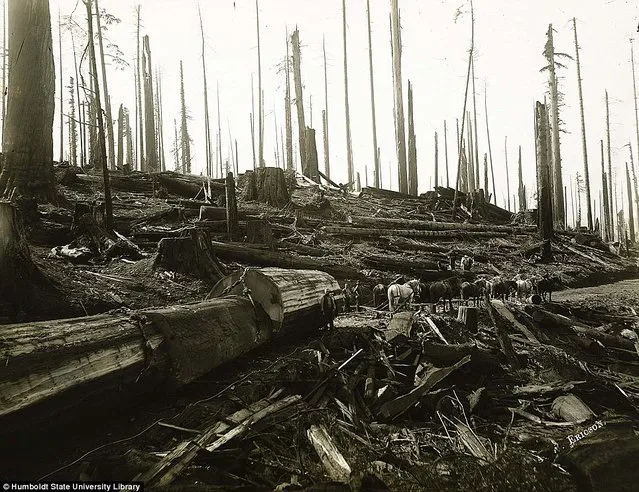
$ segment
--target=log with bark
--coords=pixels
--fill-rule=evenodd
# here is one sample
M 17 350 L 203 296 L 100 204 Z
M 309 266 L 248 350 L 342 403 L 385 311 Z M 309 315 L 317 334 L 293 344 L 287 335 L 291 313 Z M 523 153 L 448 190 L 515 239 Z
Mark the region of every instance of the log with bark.
M 308 270 L 318 270 L 328 273 L 338 279 L 353 279 L 364 278 L 362 274 L 355 268 L 332 261 L 322 260 L 306 257 L 298 257 L 279 252 L 258 249 L 249 247 L 241 243 L 225 243 L 212 241 L 213 250 L 218 257 L 224 260 L 229 260 L 251 265 L 269 267 L 267 266 Z
M 471 239 L 486 238 L 507 237 L 509 233 L 503 232 L 469 231 L 457 230 L 436 231 L 426 230 L 404 229 L 379 229 L 365 228 L 347 227 L 325 226 L 322 230 L 326 233 L 344 236 L 377 238 L 385 236 L 395 236 L 421 238 L 436 238 L 441 240 L 454 239 Z
M 284 207 L 290 200 L 289 193 L 286 184 L 285 176 L 283 170 L 279 168 L 269 167 L 261 167 L 254 171 L 256 179 L 257 193 L 257 200 L 275 207 Z
M 135 396 L 161 385 L 176 387 L 194 380 L 212 369 L 261 345 L 270 339 L 271 332 L 269 319 L 246 298 L 225 298 L 194 304 L 134 312 L 127 316 L 116 314 L 25 324 L 9 325 L 3 328 L 2 359 L 7 362 L 0 376 L 0 415 L 5 429 L 31 424 L 33 419 L 43 420 L 78 407 L 122 403 Z
M 339 307 L 343 301 L 343 297 L 340 286 L 335 279 L 326 273 L 320 271 L 306 270 L 290 270 L 279 268 L 261 268 L 235 272 L 219 281 L 210 292 L 209 297 L 215 297 L 227 295 L 241 295 L 247 288 L 250 293 L 252 300 L 261 306 L 272 321 L 274 333 L 291 331 L 296 327 L 304 324 L 313 319 L 323 319 L 319 301 L 324 293 L 324 288 L 332 292 Z
M 399 218 L 388 218 L 357 216 L 353 216 L 350 221 L 354 227 L 358 227 L 376 229 L 410 229 L 436 231 L 470 231 L 493 232 L 505 232 L 515 234 L 534 233 L 537 227 L 533 226 L 521 226 L 517 227 L 502 225 L 465 223 L 425 221 Z
M 274 248 L 273 232 L 270 223 L 265 220 L 248 220 L 246 228 L 246 237 L 247 243 L 256 244 L 261 244 L 265 245 L 270 249 Z

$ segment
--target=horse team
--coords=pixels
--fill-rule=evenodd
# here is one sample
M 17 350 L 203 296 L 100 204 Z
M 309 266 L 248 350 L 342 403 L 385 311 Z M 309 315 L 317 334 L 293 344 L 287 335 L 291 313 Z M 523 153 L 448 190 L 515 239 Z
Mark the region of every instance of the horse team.
M 453 311 L 453 301 L 459 299 L 460 303 L 479 305 L 486 294 L 489 298 L 505 300 L 514 297 L 521 300 L 537 294 L 545 301 L 551 301 L 552 292 L 561 286 L 559 276 L 535 275 L 526 278 L 520 274 L 511 279 L 500 276 L 489 278 L 480 278 L 472 282 L 464 281 L 460 276 L 454 275 L 446 279 L 425 284 L 418 279 L 413 279 L 401 284 L 394 282 L 387 287 L 383 284 L 378 284 L 373 287 L 373 307 L 380 309 L 387 307 L 392 314 L 403 306 L 411 307 L 414 302 L 429 303 L 437 306 L 441 301 L 445 312 L 448 306 Z M 327 326 L 332 327 L 334 318 L 337 313 L 336 305 L 331 293 L 325 292 L 320 302 Z M 352 297 L 356 297 L 355 304 L 359 311 L 359 281 L 354 295 L 347 283 L 343 291 L 345 310 L 348 310 L 353 301 Z M 467 271 L 473 267 L 473 258 L 464 255 L 461 260 L 462 270 Z

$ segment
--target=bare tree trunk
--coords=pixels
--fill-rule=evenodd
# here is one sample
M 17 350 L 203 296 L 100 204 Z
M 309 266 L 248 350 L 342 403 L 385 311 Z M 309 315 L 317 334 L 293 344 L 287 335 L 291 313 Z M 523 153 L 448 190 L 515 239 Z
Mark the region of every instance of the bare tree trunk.
M 162 100 L 162 74 L 159 69 L 157 72 L 156 94 L 157 104 L 157 127 L 158 143 L 157 141 L 158 149 L 158 156 L 160 164 L 159 167 L 163 172 L 166 171 L 166 164 L 164 144 L 163 119 Z
M 59 5 L 58 7 L 58 12 L 59 56 L 59 79 L 60 101 L 60 132 L 59 155 L 59 162 L 63 162 L 64 158 L 64 149 L 63 145 L 64 139 L 64 114 L 63 81 L 62 58 L 62 26 Z
M 77 127 L 75 97 L 75 85 L 74 78 L 70 76 L 70 82 L 69 91 L 70 95 L 69 104 L 69 159 L 71 166 L 78 166 L 77 153 Z
M 497 202 L 496 191 L 493 162 L 490 137 L 488 120 L 487 103 L 487 89 L 485 83 L 485 113 L 486 127 L 488 147 L 489 152 L 488 152 L 490 163 L 492 181 L 493 191 L 493 202 L 496 206 Z
M 588 157 L 586 139 L 586 132 L 584 111 L 582 81 L 580 64 L 579 51 L 576 23 L 576 20 L 573 16 L 573 22 L 575 45 L 578 87 L 581 120 L 582 140 L 582 144 L 584 164 L 584 174 L 587 205 L 587 212 L 588 226 L 589 230 L 593 230 L 593 220 L 591 202 L 590 180 L 589 175 Z
M 2 80 L 2 135 L 4 135 L 5 122 L 6 116 L 7 85 L 7 72 L 8 44 L 8 33 L 6 19 L 6 1 L 3 1 L 3 51 L 2 55 L 3 57 Z M 2 167 L 2 163 L 0 163 L 0 170 Z
M 253 164 L 253 168 L 255 171 L 257 159 L 256 155 L 255 138 L 255 112 L 254 97 L 254 93 L 253 74 L 251 74 L 251 99 L 252 111 L 250 115 L 251 138 L 252 144 Z
M 504 145 L 505 153 L 505 168 L 506 174 L 507 196 L 507 208 L 510 212 L 511 208 L 510 196 L 509 175 L 508 161 L 507 140 L 507 135 L 505 138 L 505 147 Z
M 298 125 L 299 152 L 302 174 L 306 175 L 307 167 L 306 130 L 304 108 L 301 77 L 301 59 L 299 35 L 299 31 L 296 29 L 291 36 L 292 51 L 295 91 Z
M 222 159 L 222 150 L 221 127 L 221 113 L 220 109 L 219 86 L 219 80 L 216 83 L 216 94 L 217 116 L 218 130 L 217 134 L 218 156 L 218 160 L 219 176 L 222 177 L 225 175 L 223 170 Z M 263 112 L 262 108 L 259 108 L 260 114 L 260 118 L 263 118 Z M 263 130 L 263 125 L 260 129 Z M 262 135 L 262 141 L 263 139 L 263 133 Z
M 259 113 L 258 120 L 258 131 L 259 135 L 258 154 L 258 167 L 264 167 L 263 151 L 264 131 L 263 125 L 264 125 L 263 97 L 262 84 L 261 57 L 260 28 L 259 15 L 259 9 L 258 0 L 255 1 L 256 10 L 256 18 L 257 40 L 258 71 L 258 109 Z
M 418 182 L 417 177 L 417 165 L 416 142 L 416 138 L 414 130 L 413 105 L 413 96 L 412 85 L 409 79 L 408 84 L 408 155 L 409 177 L 409 193 L 416 196 L 418 192 L 417 185 Z
M 184 167 L 181 166 L 180 161 L 180 155 L 179 148 L 180 150 L 180 145 L 178 137 L 177 125 L 177 121 L 178 120 L 174 119 L 174 145 L 173 149 L 174 157 L 174 168 L 175 172 L 182 173 L 184 174 Z
M 635 70 L 634 55 L 633 38 L 630 39 L 631 47 L 631 62 L 632 70 L 633 90 L 634 102 L 635 124 L 637 143 L 637 149 L 639 153 L 639 113 L 637 95 L 637 88 Z M 630 152 L 633 175 L 635 193 L 637 208 L 637 217 L 639 220 L 639 193 L 632 152 L 632 147 L 630 144 Z
M 632 197 L 633 197 L 630 176 L 628 165 L 626 162 L 626 177 L 627 185 L 628 207 L 628 221 L 630 233 L 630 240 L 633 244 L 635 241 L 635 232 L 634 211 L 634 207 Z
M 126 159 L 125 172 L 130 172 L 134 168 L 133 153 L 133 136 L 130 121 L 130 112 L 127 110 L 125 110 L 125 121 L 127 141 L 127 155 Z
M 478 138 L 477 113 L 476 99 L 475 78 L 474 61 L 474 57 L 471 63 L 471 77 L 472 81 L 473 101 L 473 117 L 474 139 L 474 160 L 476 168 L 475 176 L 476 180 L 476 188 L 479 189 L 480 187 L 479 159 Z
M 94 40 L 92 17 L 92 5 L 91 0 L 82 0 L 85 2 L 87 13 L 89 54 L 92 71 L 92 76 L 94 80 L 95 99 L 98 129 L 98 139 L 99 155 L 102 166 L 104 183 L 105 205 L 105 229 L 110 232 L 113 227 L 113 211 L 110 187 L 109 174 L 106 151 L 106 143 L 105 132 L 100 97 L 100 89 L 97 77 L 97 63 L 93 38 Z
M 518 172 L 519 184 L 518 188 L 519 206 L 519 211 L 526 211 L 526 205 L 525 188 L 523 182 L 522 160 L 521 157 L 521 146 L 520 144 L 518 154 Z
M 144 117 L 142 95 L 142 69 L 141 56 L 142 52 L 140 44 L 140 12 L 141 6 L 137 5 L 136 9 L 137 15 L 137 67 L 136 71 L 137 79 L 137 93 L 138 107 L 137 107 L 139 122 L 139 131 L 138 135 L 139 149 L 139 169 L 144 172 L 147 170 L 146 159 L 144 148 Z
M 290 67 L 289 62 L 290 58 L 289 53 L 289 47 L 288 30 L 286 36 L 286 61 L 285 65 L 286 75 L 285 111 L 286 148 L 286 170 L 294 170 L 293 155 L 293 144 L 292 121 L 291 99 L 290 76 Z M 325 143 L 325 153 L 327 155 L 328 141 L 328 136 L 325 129 L 324 141 Z M 325 92 L 327 87 L 326 74 L 326 67 L 325 48 L 324 51 L 325 85 Z M 328 158 L 325 154 L 325 163 Z M 327 172 L 331 172 L 330 171 L 327 165 Z M 326 106 L 327 104 L 327 95 L 325 95 L 326 99 Z
M 104 92 L 106 119 L 106 128 L 108 141 L 109 167 L 114 170 L 115 164 L 115 149 L 113 123 L 110 98 L 108 87 L 102 33 L 99 6 L 99 0 L 95 0 L 95 7 L 98 39 L 100 54 L 100 61 L 102 73 L 102 81 Z
M 7 197 L 29 196 L 44 201 L 55 201 L 56 196 L 53 169 L 53 141 L 52 136 L 55 105 L 55 78 L 49 6 L 48 0 L 16 0 L 9 2 L 8 13 L 10 30 L 8 44 L 10 70 L 9 74 L 7 112 L 3 138 L 3 166 L 0 175 L 0 195 Z
M 79 85 L 80 82 L 79 77 L 74 37 L 71 32 L 72 45 L 74 62 L 75 82 L 71 82 L 72 87 L 71 90 L 75 90 L 75 94 L 77 98 L 77 113 L 79 126 L 78 127 L 78 137 L 80 145 L 80 149 L 79 162 L 76 155 L 75 165 L 83 166 L 85 164 L 84 160 L 85 150 L 84 151 L 85 146 L 83 138 L 83 126 L 84 122 L 82 112 Z
M 123 166 L 123 161 L 124 155 L 123 150 L 124 122 L 124 113 L 123 106 L 124 105 L 120 104 L 118 112 L 118 133 L 117 156 L 117 168 L 122 170 Z
M 467 113 L 467 118 L 468 124 L 467 128 L 468 146 L 468 168 L 467 172 L 468 180 L 468 188 L 471 193 L 475 191 L 475 187 L 476 181 L 475 179 L 474 150 L 473 128 L 470 112 L 469 110 Z
M 547 147 L 549 143 L 547 137 L 549 132 L 546 129 L 547 121 L 546 110 L 546 105 L 537 101 L 536 106 L 535 117 L 537 132 L 537 164 L 538 208 L 539 230 L 541 238 L 544 242 L 544 246 L 542 250 L 542 256 L 544 260 L 551 260 L 551 247 L 550 242 L 553 236 L 552 190 L 550 186 L 551 174 L 548 159 L 548 154 Z
M 559 109 L 557 79 L 555 69 L 554 55 L 553 32 L 552 24 L 550 24 L 547 32 L 548 40 L 545 50 L 545 54 L 548 61 L 549 75 L 549 82 L 551 99 L 552 135 L 552 153 L 553 159 L 552 163 L 554 191 L 554 205 L 556 225 L 560 226 L 565 223 L 565 211 L 563 193 L 564 185 L 563 187 L 562 166 L 560 148 Z
M 613 211 L 613 204 L 616 200 L 613 194 L 613 179 L 611 163 L 611 154 L 610 131 L 609 108 L 609 102 L 607 90 L 605 92 L 606 116 L 606 134 L 607 150 L 608 172 L 608 186 L 609 188 L 608 193 L 610 206 L 610 241 L 614 240 L 616 228 L 615 227 L 615 215 Z
M 153 96 L 153 87 L 152 64 L 150 45 L 148 34 L 143 37 L 143 77 L 144 83 L 145 105 L 146 148 L 147 152 L 146 167 L 147 172 L 152 173 L 158 171 L 158 162 L 156 140 L 154 111 Z
M 378 147 L 377 140 L 376 117 L 375 104 L 374 79 L 372 42 L 370 12 L 370 0 L 367 0 L 367 21 L 368 31 L 369 65 L 370 86 L 371 96 L 372 129 L 373 133 L 373 155 L 375 167 L 374 170 L 374 187 L 379 188 L 380 186 L 380 164 L 377 158 L 377 149 Z
M 198 11 L 201 31 L 202 45 L 202 49 L 201 54 L 202 60 L 204 100 L 205 126 L 205 145 L 206 167 L 206 174 L 209 178 L 213 176 L 213 167 L 211 155 L 211 142 L 210 119 L 209 115 L 208 92 L 206 67 L 205 58 L 205 43 L 201 11 L 198 3 Z
M 435 187 L 439 186 L 439 163 L 438 142 L 438 135 L 436 131 L 435 132 L 434 138 L 435 148 L 435 167 L 434 178 L 435 184 L 434 182 Z
M 348 88 L 348 74 L 347 51 L 347 40 L 346 17 L 346 5 L 345 0 L 342 0 L 343 37 L 344 70 L 344 83 L 345 105 L 346 138 L 347 150 L 347 160 L 348 182 L 350 184 L 354 183 L 354 172 L 352 148 L 351 130 L 350 121 L 350 112 Z
M 402 86 L 401 59 L 401 30 L 398 4 L 398 0 L 391 0 L 391 17 L 392 33 L 394 86 L 396 113 L 396 124 L 397 132 L 396 136 L 397 144 L 397 151 L 399 171 L 399 192 L 404 193 L 409 193 L 411 185 L 408 181 L 406 146 L 406 141 L 404 125 L 403 93 Z M 415 183 L 413 187 L 416 191 L 418 185 Z
M 488 202 L 490 201 L 489 183 L 488 178 L 488 158 L 487 153 L 484 153 L 484 190 L 485 196 Z
M 444 120 L 444 137 L 445 155 L 446 177 L 446 187 L 450 187 L 449 178 L 449 167 L 448 154 L 447 133 L 447 127 L 446 120 Z
M 191 174 L 191 139 L 189 134 L 187 121 L 188 117 L 185 99 L 183 64 L 181 59 L 180 62 L 180 92 L 181 114 L 180 139 L 181 159 L 181 166 L 183 174 Z
M 471 74 L 471 66 L 474 49 L 474 14 L 473 1 L 470 0 L 471 12 L 471 44 L 469 52 L 469 59 L 468 64 L 464 98 L 462 126 L 460 135 L 458 135 L 459 146 L 458 147 L 459 152 L 457 174 L 454 198 L 453 202 L 452 217 L 454 221 L 456 211 L 457 201 L 457 193 L 459 186 L 463 155 L 462 150 L 463 143 L 462 143 L 467 102 L 468 91 L 470 74 Z
M 611 241 L 612 239 L 611 235 L 612 231 L 611 224 L 611 209 L 608 182 L 605 170 L 604 144 L 603 140 L 600 140 L 601 153 L 602 181 L 602 190 L 603 194 L 602 198 L 603 202 L 604 218 L 604 227 L 602 227 L 602 237 L 604 241 Z

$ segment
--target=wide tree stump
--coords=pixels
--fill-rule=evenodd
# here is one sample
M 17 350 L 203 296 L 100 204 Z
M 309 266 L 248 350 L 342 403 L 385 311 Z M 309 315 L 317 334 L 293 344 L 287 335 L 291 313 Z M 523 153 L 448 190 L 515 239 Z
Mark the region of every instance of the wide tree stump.
M 272 206 L 281 207 L 285 206 L 290 201 L 290 197 L 286 185 L 284 173 L 282 169 L 273 167 L 263 167 L 255 170 L 257 191 L 257 200 L 261 202 L 266 203 Z
M 220 263 L 211 246 L 211 240 L 208 232 L 200 229 L 192 229 L 188 237 L 176 238 L 163 238 L 158 245 L 158 251 L 154 263 L 154 267 L 160 266 L 170 270 L 191 275 L 209 282 L 216 282 L 225 276 L 225 267 Z
M 246 232 L 247 236 L 247 242 L 253 244 L 262 244 L 267 246 L 271 249 L 274 249 L 274 242 L 272 228 L 269 222 L 265 220 L 249 220 L 247 223 L 247 228 Z
M 245 201 L 250 201 L 257 200 L 258 193 L 257 192 L 257 185 L 255 172 L 251 171 L 246 171 L 245 176 L 246 184 L 243 193 L 243 197 Z

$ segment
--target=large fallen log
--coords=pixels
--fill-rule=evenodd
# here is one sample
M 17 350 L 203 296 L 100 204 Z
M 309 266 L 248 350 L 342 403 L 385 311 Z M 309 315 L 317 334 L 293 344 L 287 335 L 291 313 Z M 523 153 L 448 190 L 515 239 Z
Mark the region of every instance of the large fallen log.
M 355 237 L 371 237 L 378 238 L 384 236 L 394 236 L 424 238 L 453 239 L 474 238 L 472 239 L 483 238 L 507 237 L 508 233 L 504 232 L 469 231 L 457 230 L 436 231 L 426 230 L 404 229 L 385 229 L 325 226 L 322 230 L 327 233 L 331 234 Z
M 493 232 L 504 232 L 516 234 L 535 232 L 536 226 L 522 226 L 516 227 L 501 225 L 446 222 L 440 222 L 395 218 L 386 218 L 359 216 L 353 216 L 350 221 L 354 227 L 362 227 L 376 229 L 410 229 L 436 231 L 470 231 Z
M 77 410 L 105 406 L 114 407 L 159 387 L 173 389 L 189 383 L 222 364 L 230 361 L 268 342 L 277 330 L 307 332 L 320 328 L 324 323 L 319 307 L 319 294 L 325 289 L 338 290 L 339 286 L 333 278 L 321 272 L 298 271 L 288 275 L 287 271 L 271 272 L 269 277 L 252 270 L 249 282 L 252 298 L 231 296 L 193 304 L 139 311 L 126 315 L 116 314 L 4 326 L 0 345 L 0 358 L 3 362 L 0 374 L 0 429 L 13 430 Z M 272 304 L 266 293 L 277 293 L 280 297 Z
M 437 262 L 414 259 L 407 259 L 388 256 L 370 254 L 361 258 L 361 262 L 365 265 L 380 270 L 390 270 L 401 272 L 409 272 L 413 273 L 423 270 L 437 270 L 438 266 Z
M 211 241 L 212 247 L 218 257 L 225 260 L 230 260 L 257 266 L 272 266 L 276 267 L 309 270 L 318 270 L 328 273 L 338 279 L 355 279 L 364 277 L 356 268 L 326 260 L 322 260 L 306 257 L 298 257 L 279 252 L 252 248 L 240 243 L 226 243 Z
M 272 334 L 269 319 L 246 298 L 226 298 L 188 305 L 135 312 L 129 316 L 105 315 L 4 326 L 0 349 L 4 367 L 0 375 L 0 419 L 7 424 L 4 429 L 14 429 L 33 420 L 44 420 L 73 408 L 85 405 L 114 404 L 148 391 L 160 385 L 175 387 L 191 382 L 210 370 L 255 348 L 269 340 Z
M 339 308 L 343 301 L 343 295 L 340 287 L 333 277 L 321 271 L 303 270 L 290 270 L 278 268 L 262 268 L 236 272 L 220 280 L 210 292 L 209 297 L 215 297 L 227 295 L 241 295 L 245 289 L 249 289 L 252 300 L 260 305 L 271 320 L 274 332 L 291 331 L 296 327 L 305 325 L 309 323 L 313 324 L 312 320 L 322 318 L 319 301 L 325 289 L 332 293 Z

